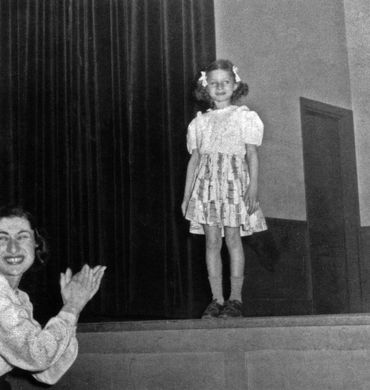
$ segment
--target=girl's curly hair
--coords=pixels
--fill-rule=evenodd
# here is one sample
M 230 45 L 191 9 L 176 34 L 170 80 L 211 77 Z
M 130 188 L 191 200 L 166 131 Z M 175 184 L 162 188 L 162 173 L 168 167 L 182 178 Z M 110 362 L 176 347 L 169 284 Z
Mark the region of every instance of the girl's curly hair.
M 35 219 L 31 213 L 23 209 L 21 206 L 8 205 L 0 207 L 0 219 L 5 218 L 18 217 L 26 219 L 30 224 L 31 227 L 34 232 L 34 236 L 36 245 L 35 252 L 35 257 L 39 262 L 42 266 L 46 263 L 48 254 L 49 252 L 47 243 L 44 237 L 40 234 L 38 229 L 36 225 Z
M 201 73 L 200 70 L 196 77 L 195 83 L 194 94 L 195 99 L 202 104 L 204 104 L 209 108 L 214 108 L 214 103 L 209 94 L 206 87 L 203 86 L 199 80 Z M 206 72 L 206 74 L 214 70 L 219 70 L 217 69 L 228 71 L 235 81 L 235 74 L 233 71 L 233 67 L 234 65 L 231 61 L 222 59 L 218 59 L 210 64 L 205 68 L 202 71 Z M 240 81 L 236 89 L 233 93 L 231 97 L 231 103 L 236 103 L 242 96 L 246 96 L 248 94 L 249 90 L 247 83 Z

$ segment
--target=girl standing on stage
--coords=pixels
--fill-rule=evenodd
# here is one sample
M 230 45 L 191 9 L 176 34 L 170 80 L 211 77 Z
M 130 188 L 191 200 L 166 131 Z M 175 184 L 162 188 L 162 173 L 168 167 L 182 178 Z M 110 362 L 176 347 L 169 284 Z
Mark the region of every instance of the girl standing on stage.
M 230 317 L 240 317 L 242 313 L 242 289 L 244 278 L 244 267 L 245 261 L 241 237 L 268 229 L 258 201 L 258 148 L 261 144 L 263 136 L 263 124 L 256 112 L 250 111 L 246 105 L 236 105 L 248 92 L 248 85 L 242 82 L 237 72 L 237 68 L 228 60 L 217 60 L 202 71 L 195 90 L 195 95 L 198 100 L 209 105 L 209 110 L 204 113 L 199 112 L 189 125 L 187 136 L 187 147 L 191 157 L 188 164 L 183 202 L 181 206 L 183 214 L 190 223 L 190 232 L 196 234 L 205 234 L 206 242 L 206 260 L 209 280 L 213 298 L 201 318 Z M 230 257 L 231 294 L 226 302 L 223 295 L 221 250 L 223 236 L 225 240 Z

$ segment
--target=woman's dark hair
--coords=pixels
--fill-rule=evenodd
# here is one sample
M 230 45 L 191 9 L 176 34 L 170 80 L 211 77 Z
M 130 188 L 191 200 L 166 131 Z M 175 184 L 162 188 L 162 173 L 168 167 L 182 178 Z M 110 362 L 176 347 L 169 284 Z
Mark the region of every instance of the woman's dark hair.
M 198 79 L 202 76 L 200 71 L 196 77 L 194 92 L 194 96 L 199 102 L 204 103 L 209 107 L 206 108 L 214 108 L 214 103 L 211 98 L 206 88 L 201 83 Z M 231 61 L 222 59 L 218 59 L 207 66 L 207 67 L 201 70 L 207 74 L 212 71 L 220 69 L 221 70 L 228 71 L 235 81 L 235 74 L 233 70 L 234 65 Z M 236 103 L 242 96 L 246 96 L 248 94 L 249 90 L 247 83 L 240 81 L 236 89 L 233 93 L 231 99 L 231 103 Z
M 40 234 L 38 229 L 36 223 L 35 219 L 31 213 L 23 209 L 21 206 L 8 205 L 0 207 L 0 220 L 4 218 L 18 217 L 26 219 L 30 224 L 31 227 L 34 232 L 34 236 L 36 245 L 35 252 L 35 258 L 43 265 L 46 263 L 48 254 L 48 246 L 46 241 L 44 237 Z

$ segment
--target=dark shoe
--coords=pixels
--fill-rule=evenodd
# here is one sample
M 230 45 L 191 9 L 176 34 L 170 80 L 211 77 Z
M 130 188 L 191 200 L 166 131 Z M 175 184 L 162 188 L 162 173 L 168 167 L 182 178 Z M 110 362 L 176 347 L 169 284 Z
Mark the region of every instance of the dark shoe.
M 201 318 L 204 319 L 208 319 L 215 318 L 219 317 L 223 310 L 223 308 L 224 306 L 220 304 L 215 300 L 213 300 L 207 307 L 203 314 Z
M 221 317 L 224 318 L 237 317 L 241 317 L 242 315 L 242 304 L 240 301 L 236 300 L 230 300 L 228 301 L 227 301 L 222 312 Z

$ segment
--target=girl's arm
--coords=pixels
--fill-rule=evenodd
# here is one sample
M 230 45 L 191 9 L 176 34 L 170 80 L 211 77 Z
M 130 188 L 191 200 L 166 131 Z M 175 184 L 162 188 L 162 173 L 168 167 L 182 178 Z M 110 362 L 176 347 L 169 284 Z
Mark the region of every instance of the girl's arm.
M 186 180 L 185 185 L 184 195 L 181 207 L 183 215 L 185 215 L 189 200 L 191 195 L 191 191 L 194 178 L 195 171 L 199 163 L 199 159 L 200 155 L 198 149 L 192 149 L 192 154 L 187 166 Z
M 245 201 L 247 208 L 248 214 L 253 214 L 257 209 L 259 205 L 257 200 L 258 188 L 258 168 L 259 164 L 258 159 L 258 153 L 257 146 L 252 144 L 246 144 L 246 156 L 248 164 L 250 182 L 245 195 Z

